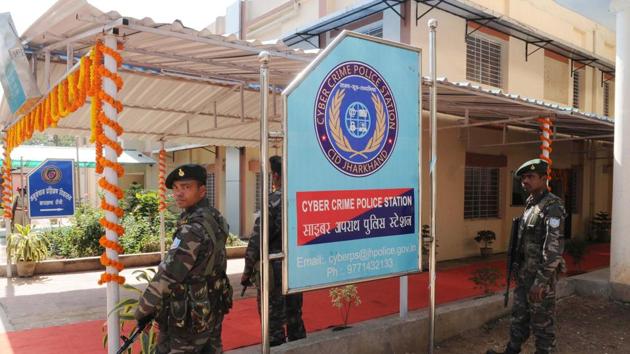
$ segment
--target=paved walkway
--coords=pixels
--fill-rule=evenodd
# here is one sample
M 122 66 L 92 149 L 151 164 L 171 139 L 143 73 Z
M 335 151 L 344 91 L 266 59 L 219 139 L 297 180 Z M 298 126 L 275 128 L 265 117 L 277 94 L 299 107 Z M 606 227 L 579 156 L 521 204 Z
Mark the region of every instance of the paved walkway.
M 97 284 L 100 272 L 88 272 L 48 275 L 36 276 L 32 278 L 0 278 L 0 333 L 60 325 L 105 318 L 106 310 L 106 287 Z M 239 284 L 244 263 L 243 259 L 228 260 L 228 274 L 232 284 Z M 132 268 L 123 270 L 122 274 L 130 285 L 140 285 L 143 289 L 145 282 L 136 280 L 132 273 L 135 270 L 145 268 Z M 121 287 L 120 294 L 121 299 L 137 295 Z M 246 292 L 246 297 L 255 296 L 255 291 L 250 289 Z

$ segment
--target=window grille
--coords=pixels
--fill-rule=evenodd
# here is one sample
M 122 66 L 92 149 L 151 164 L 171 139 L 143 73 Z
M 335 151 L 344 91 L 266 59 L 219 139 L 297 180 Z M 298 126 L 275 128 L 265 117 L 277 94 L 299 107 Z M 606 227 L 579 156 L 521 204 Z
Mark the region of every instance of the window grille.
M 604 82 L 603 91 L 603 114 L 606 116 L 610 116 L 610 83 L 608 82 Z
M 215 174 L 213 173 L 209 173 L 207 174 L 206 185 L 206 195 L 209 205 L 213 207 L 216 207 L 215 202 Z
M 582 74 L 581 70 L 577 70 L 573 72 L 573 99 L 572 106 L 577 109 L 581 108 L 580 107 L 580 90 L 582 78 Z
M 465 172 L 464 219 L 481 218 L 488 218 L 499 217 L 499 181 L 500 169 L 493 167 L 466 167 Z
M 482 84 L 498 87 L 502 87 L 502 45 L 484 38 L 472 36 L 466 36 L 466 43 L 467 47 L 466 54 L 466 76 L 467 80 L 478 82 Z

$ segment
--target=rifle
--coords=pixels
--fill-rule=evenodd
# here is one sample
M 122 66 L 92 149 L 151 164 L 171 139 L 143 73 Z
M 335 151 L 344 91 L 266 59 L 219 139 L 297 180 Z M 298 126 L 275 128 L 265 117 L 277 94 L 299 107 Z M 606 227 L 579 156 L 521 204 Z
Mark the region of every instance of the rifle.
M 117 354 L 123 354 L 125 350 L 126 350 L 134 343 L 138 336 L 142 333 L 144 329 L 151 321 L 149 321 L 141 327 L 136 327 L 128 338 L 123 335 L 121 335 L 121 339 L 125 340 L 123 344 L 117 352 Z
M 512 221 L 511 231 L 510 236 L 507 257 L 507 271 L 506 290 L 504 296 L 504 307 L 507 307 L 509 300 L 510 285 L 514 268 L 517 263 L 518 251 L 519 246 L 518 243 L 518 236 L 519 226 L 521 218 L 516 216 Z

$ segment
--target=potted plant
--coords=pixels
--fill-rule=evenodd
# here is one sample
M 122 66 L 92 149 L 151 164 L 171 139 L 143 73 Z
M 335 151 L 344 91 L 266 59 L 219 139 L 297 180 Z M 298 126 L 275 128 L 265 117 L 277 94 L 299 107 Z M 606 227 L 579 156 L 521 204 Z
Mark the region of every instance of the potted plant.
M 15 227 L 17 231 L 9 236 L 7 247 L 9 248 L 12 258 L 16 263 L 18 276 L 23 277 L 29 277 L 33 275 L 36 263 L 47 258 L 49 245 L 47 239 L 40 233 L 34 231 L 33 225 L 22 225 L 16 224 Z
M 492 242 L 496 240 L 496 235 L 493 231 L 489 230 L 482 230 L 477 232 L 477 236 L 473 239 L 483 247 L 480 247 L 481 256 L 485 258 L 493 254 L 491 246 Z

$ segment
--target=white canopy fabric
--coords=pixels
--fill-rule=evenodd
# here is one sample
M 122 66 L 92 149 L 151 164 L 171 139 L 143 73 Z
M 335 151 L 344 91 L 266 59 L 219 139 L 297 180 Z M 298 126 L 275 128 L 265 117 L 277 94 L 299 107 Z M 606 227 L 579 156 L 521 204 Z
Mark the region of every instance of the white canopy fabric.
M 279 92 L 315 57 L 315 53 L 291 49 L 280 42 L 266 43 L 253 40 L 243 41 L 230 36 L 215 35 L 206 30 L 198 31 L 185 27 L 179 20 L 169 24 L 154 23 L 150 18 L 136 19 L 122 16 L 116 12 L 104 13 L 83 0 L 59 0 L 22 35 L 26 51 L 35 53 L 37 58 L 35 71 L 40 89 L 45 93 L 48 86 L 45 82 L 45 52 L 51 52 L 50 81 L 52 86 L 67 73 L 66 55 L 68 44 L 73 48 L 75 60 L 84 55 L 103 33 L 113 29 L 124 44 L 122 76 L 125 86 L 118 95 L 125 108 L 118 118 L 125 131 L 121 139 L 133 139 L 146 142 L 145 151 L 158 150 L 163 139 L 167 149 L 180 149 L 187 146 L 259 146 L 259 126 L 260 106 L 258 54 L 263 51 L 270 51 L 270 84 L 274 86 L 270 99 L 270 131 L 280 131 L 282 104 Z M 443 78 L 438 80 L 438 112 L 464 117 L 467 111 L 471 122 L 477 126 L 497 123 L 536 129 L 535 116 L 555 117 L 556 131 L 566 136 L 611 140 L 614 122 L 610 118 L 497 90 L 490 90 L 468 83 L 452 82 Z M 50 133 L 89 136 L 89 106 L 88 104 L 60 122 L 57 128 L 49 129 Z M 3 100 L 0 107 L 0 124 L 6 128 L 20 118 L 9 114 L 8 104 Z M 428 107 L 428 90 L 423 90 L 424 108 Z

